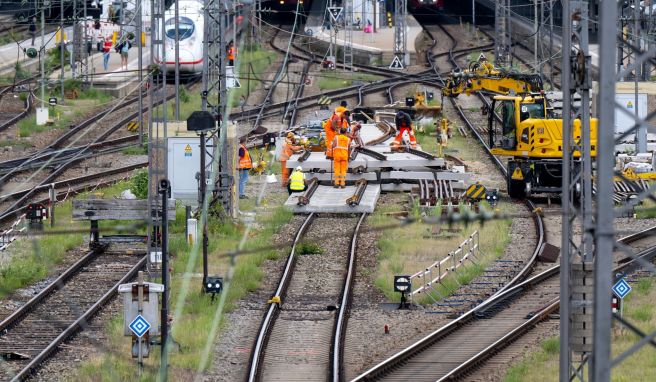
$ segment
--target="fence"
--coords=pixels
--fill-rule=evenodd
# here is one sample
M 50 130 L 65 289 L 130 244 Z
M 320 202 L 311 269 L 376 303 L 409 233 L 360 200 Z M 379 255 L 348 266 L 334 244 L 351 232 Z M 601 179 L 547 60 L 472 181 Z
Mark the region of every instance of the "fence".
M 415 295 L 432 291 L 439 293 L 434 286 L 441 283 L 450 273 L 454 273 L 468 260 L 476 263 L 475 259 L 477 259 L 480 252 L 479 237 L 479 232 L 475 230 L 465 241 L 461 243 L 455 251 L 451 252 L 443 259 L 432 264 L 423 270 L 411 275 L 410 280 L 421 280 L 421 286 L 411 292 L 411 298 Z

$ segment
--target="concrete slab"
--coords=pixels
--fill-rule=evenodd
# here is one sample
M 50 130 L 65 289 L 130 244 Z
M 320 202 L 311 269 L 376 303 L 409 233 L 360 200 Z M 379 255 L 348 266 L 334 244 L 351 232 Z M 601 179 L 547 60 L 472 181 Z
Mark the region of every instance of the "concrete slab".
M 471 174 L 465 173 L 456 173 L 445 171 L 444 172 L 412 171 L 407 172 L 401 171 L 393 171 L 389 172 L 381 172 L 379 176 L 377 173 L 370 172 L 357 174 L 351 173 L 346 174 L 346 181 L 354 181 L 364 179 L 370 182 L 376 182 L 380 180 L 387 181 L 391 181 L 395 180 L 402 181 L 431 180 L 437 179 L 440 180 L 450 180 L 454 185 L 460 185 L 462 188 L 471 183 Z M 320 181 L 332 181 L 332 173 L 327 172 L 325 173 L 307 173 L 308 180 L 315 176 Z
M 426 159 L 407 153 L 385 153 L 388 160 L 380 161 L 368 156 L 360 154 L 354 160 L 349 162 L 349 168 L 363 167 L 367 170 L 375 170 L 383 168 L 401 169 L 408 170 L 421 170 L 430 167 L 442 167 L 446 164 L 443 158 L 438 158 L 431 160 Z M 301 155 L 295 154 L 287 161 L 287 168 L 294 168 L 301 165 L 305 170 L 314 169 L 332 171 L 332 161 L 326 159 L 324 153 L 320 152 L 312 152 L 307 160 L 300 162 L 298 160 Z
M 365 191 L 360 204 L 352 207 L 346 204 L 346 200 L 352 196 L 356 190 L 356 186 L 348 186 L 343 189 L 336 189 L 331 186 L 319 186 L 310 200 L 309 205 L 301 206 L 297 206 L 298 198 L 302 193 L 293 193 L 284 204 L 295 213 L 308 213 L 312 212 L 323 213 L 373 213 L 375 208 L 376 203 L 381 191 L 380 185 L 375 185 L 369 184 Z

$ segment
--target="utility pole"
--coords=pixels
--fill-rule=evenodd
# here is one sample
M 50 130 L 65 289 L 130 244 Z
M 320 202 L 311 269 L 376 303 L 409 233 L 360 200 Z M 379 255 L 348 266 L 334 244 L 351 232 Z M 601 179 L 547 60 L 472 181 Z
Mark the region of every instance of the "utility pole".
M 60 102 L 61 106 L 65 104 L 65 91 L 64 87 L 65 83 L 65 50 L 66 48 L 64 42 L 64 1 L 60 0 L 60 23 L 59 27 L 60 41 L 60 77 L 60 98 L 61 98 Z
M 643 67 L 638 62 L 639 56 L 642 52 L 641 25 L 641 0 L 634 0 L 634 15 L 633 38 L 634 46 L 639 50 L 633 52 L 635 69 L 634 67 L 634 98 L 635 100 L 634 105 L 635 119 L 639 121 L 639 87 L 638 83 L 640 78 L 644 80 L 642 71 Z M 647 153 L 647 127 L 641 126 L 636 133 L 636 153 Z
M 407 51 L 407 34 L 406 30 L 407 24 L 406 25 L 407 15 L 407 4 L 406 0 L 395 0 L 394 26 L 395 28 L 394 54 L 401 59 L 403 63 L 406 67 L 410 64 L 409 59 L 409 55 Z
M 144 129 L 143 125 L 144 121 L 143 116 L 143 93 L 144 89 L 143 82 L 143 42 L 142 38 L 143 32 L 143 10 L 142 12 L 143 1 L 136 4 L 137 12 L 136 33 L 138 52 L 138 82 L 139 86 L 138 93 L 138 105 L 139 109 L 138 118 L 138 125 L 139 123 L 138 134 L 139 144 L 143 146 L 143 135 Z
M 179 122 L 180 118 L 180 105 L 179 88 L 180 84 L 179 71 L 179 59 L 180 55 L 179 48 L 179 40 L 180 42 L 179 33 L 179 0 L 174 0 L 174 12 L 175 22 L 174 26 L 175 30 L 175 41 L 174 45 L 175 49 L 175 74 L 174 72 L 175 80 L 175 112 L 174 119 Z
M 472 0 L 472 27 L 474 31 L 476 27 L 475 14 L 475 0 Z
M 342 4 L 344 8 L 345 32 L 345 40 L 343 48 L 343 57 L 344 69 L 347 70 L 353 71 L 353 0 L 344 0 Z
M 171 190 L 169 181 L 165 178 L 160 180 L 158 187 L 158 191 L 161 196 L 161 222 L 162 276 L 162 281 L 164 288 L 162 297 L 161 314 L 161 354 L 160 373 L 161 381 L 166 382 L 168 373 L 168 340 L 169 336 L 168 319 L 168 301 L 170 292 L 170 288 L 168 266 L 168 200 Z
M 45 0 L 41 7 L 41 41 L 40 60 L 41 82 L 41 109 L 45 109 L 45 88 L 46 84 L 45 67 L 46 54 L 45 31 Z

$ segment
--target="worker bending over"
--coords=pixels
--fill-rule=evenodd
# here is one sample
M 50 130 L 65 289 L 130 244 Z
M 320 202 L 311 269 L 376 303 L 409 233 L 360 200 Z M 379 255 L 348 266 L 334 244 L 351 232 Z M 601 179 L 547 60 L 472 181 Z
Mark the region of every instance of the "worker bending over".
M 350 153 L 349 150 L 351 140 L 346 134 L 346 128 L 342 128 L 339 135 L 334 138 L 333 145 L 334 167 L 334 188 L 345 188 L 346 173 L 348 169 L 348 162 Z
M 417 148 L 416 140 L 414 132 L 414 128 L 411 120 L 410 115 L 403 111 L 399 111 L 395 117 L 395 122 L 397 129 L 398 133 L 395 139 L 391 144 L 394 149 L 401 146 L 404 132 L 408 134 L 409 143 L 411 148 Z
M 332 143 L 336 134 L 340 131 L 341 128 L 348 128 L 349 123 L 350 113 L 345 107 L 346 103 L 343 101 L 341 105 L 335 109 L 335 111 L 330 119 L 326 120 L 323 125 L 324 130 L 326 138 L 326 158 L 332 158 Z
M 292 173 L 290 177 L 290 181 L 288 187 L 288 192 L 290 195 L 295 192 L 301 192 L 305 191 L 307 187 L 305 181 L 305 174 L 303 171 L 301 166 L 298 166 Z
M 283 188 L 286 188 L 289 180 L 289 171 L 286 166 L 287 160 L 295 153 L 303 149 L 299 146 L 295 145 L 295 140 L 293 132 L 289 132 L 283 142 L 280 158 L 282 174 L 282 184 Z
M 353 121 L 350 125 L 350 131 L 348 135 L 349 137 L 354 143 L 356 147 L 364 147 L 364 144 L 360 135 L 360 131 L 362 127 L 361 123 Z

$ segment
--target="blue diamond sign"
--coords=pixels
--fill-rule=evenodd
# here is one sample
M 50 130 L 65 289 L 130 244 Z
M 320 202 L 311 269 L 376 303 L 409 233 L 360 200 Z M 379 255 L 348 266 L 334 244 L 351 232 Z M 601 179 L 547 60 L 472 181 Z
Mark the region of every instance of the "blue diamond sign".
M 630 285 L 622 278 L 615 284 L 612 288 L 613 293 L 618 297 L 622 299 L 629 294 L 632 289 Z
M 139 337 L 141 337 L 149 330 L 151 326 L 147 320 L 143 317 L 143 316 L 139 315 L 130 323 L 129 327 L 132 331 L 133 333 Z

